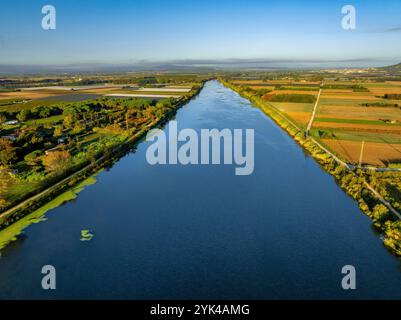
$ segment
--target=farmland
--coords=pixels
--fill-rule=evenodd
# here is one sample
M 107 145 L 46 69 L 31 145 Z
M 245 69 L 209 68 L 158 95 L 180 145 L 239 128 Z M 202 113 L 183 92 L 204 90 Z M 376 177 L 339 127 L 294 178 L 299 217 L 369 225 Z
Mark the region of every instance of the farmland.
M 400 101 L 388 99 L 390 91 L 393 97 L 401 92 L 401 87 L 398 82 L 380 81 L 356 75 L 345 80 L 332 80 L 319 74 L 320 84 L 312 84 L 307 79 L 317 74 L 313 73 L 306 75 L 296 73 L 296 79 L 290 79 L 294 75 L 286 75 L 280 80 L 273 74 L 274 80 L 266 80 L 261 75 L 259 82 L 252 78 L 252 81 L 233 79 L 226 75 L 220 79 L 225 85 L 251 101 L 290 135 L 326 171 L 332 175 L 343 190 L 358 203 L 360 209 L 373 220 L 374 227 L 382 234 L 384 245 L 395 254 L 401 256 L 400 226 L 401 194 L 401 117 Z M 297 92 L 286 101 L 275 102 L 272 96 L 281 94 L 277 87 L 297 87 Z M 309 103 L 303 103 L 302 97 L 313 92 L 309 87 L 321 88 L 320 99 L 317 99 L 317 109 Z M 316 111 L 310 132 L 306 126 L 311 118 L 314 109 Z M 308 90 L 300 90 L 300 81 L 308 84 Z M 261 87 L 273 87 L 273 81 L 276 88 L 262 91 Z
M 378 82 L 373 80 L 355 76 L 346 80 L 321 79 L 321 81 L 312 81 L 309 77 L 298 76 L 295 80 L 287 76 L 270 80 L 263 79 L 257 80 L 241 80 L 237 79 L 230 81 L 235 85 L 258 94 L 271 105 L 295 122 L 300 128 L 305 129 L 310 119 L 316 97 L 321 85 L 322 92 L 317 109 L 317 113 L 312 126 L 312 135 L 342 159 L 352 164 L 360 164 L 384 167 L 401 162 L 401 156 L 399 152 L 401 144 L 401 100 L 396 100 L 401 93 L 401 83 L 396 81 L 388 81 Z M 360 159 L 362 142 L 366 143 Z
M 360 85 L 368 89 L 368 92 L 357 92 L 350 90 L 323 90 L 316 119 L 313 126 L 316 139 L 322 138 L 324 143 L 344 159 L 353 164 L 359 164 L 382 166 L 400 162 L 401 156 L 399 152 L 401 141 L 401 109 L 395 106 L 401 101 L 383 99 L 384 95 L 390 93 L 401 93 L 401 86 L 391 83 L 360 83 Z M 362 143 L 366 143 L 364 148 L 362 151 Z

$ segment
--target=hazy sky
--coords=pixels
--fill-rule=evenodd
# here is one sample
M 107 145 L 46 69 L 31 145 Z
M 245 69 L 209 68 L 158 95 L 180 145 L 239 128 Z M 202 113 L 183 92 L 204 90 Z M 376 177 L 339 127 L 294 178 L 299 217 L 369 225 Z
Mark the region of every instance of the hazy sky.
M 28 0 L 5 0 L 1 2 L 0 21 L 0 64 L 47 64 L 92 63 L 133 63 L 141 60 L 160 61 L 176 59 L 225 59 L 229 58 L 252 59 L 262 58 L 277 60 L 345 60 L 362 59 L 366 61 L 401 61 L 401 0 L 372 1 L 368 0 L 354 1 L 272 1 L 266 0 L 226 1 L 130 0 L 99 1 L 89 0 L 50 0 L 46 1 Z M 353 31 L 346 31 L 341 28 L 341 7 L 346 4 L 355 5 L 357 12 L 357 28 Z M 45 31 L 41 28 L 42 13 L 40 9 L 47 4 L 55 5 L 57 12 L 57 30 Z

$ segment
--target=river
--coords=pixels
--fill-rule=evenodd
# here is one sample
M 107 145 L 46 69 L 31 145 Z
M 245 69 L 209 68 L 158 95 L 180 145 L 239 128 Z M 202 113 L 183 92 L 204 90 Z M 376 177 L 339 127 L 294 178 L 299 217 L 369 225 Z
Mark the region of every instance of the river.
M 281 129 L 258 109 L 234 92 L 224 87 L 216 81 L 210 81 L 196 98 L 179 110 L 175 118 L 179 128 L 192 128 L 198 131 L 204 128 L 253 128 L 255 132 L 255 171 L 250 176 L 235 176 L 235 165 L 149 165 L 145 156 L 150 142 L 141 142 L 134 151 L 97 176 L 97 183 L 84 189 L 76 199 L 46 213 L 47 220 L 30 225 L 18 239 L 5 248 L 0 259 L 0 298 L 7 299 L 37 298 L 116 299 L 314 299 L 401 298 L 401 261 L 390 254 L 372 228 L 371 222 L 358 208 L 357 204 L 338 187 L 333 179 Z M 56 268 L 57 290 L 46 290 L 41 289 L 42 265 L 52 265 Z M 356 269 L 357 290 L 343 290 L 341 286 L 343 265 L 353 265 Z M 79 241 L 83 229 L 89 229 L 95 235 L 91 241 Z

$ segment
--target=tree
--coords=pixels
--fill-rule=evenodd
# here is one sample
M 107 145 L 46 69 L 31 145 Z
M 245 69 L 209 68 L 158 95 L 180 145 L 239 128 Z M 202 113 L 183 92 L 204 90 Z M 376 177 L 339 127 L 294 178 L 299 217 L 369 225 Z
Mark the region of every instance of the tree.
M 4 123 L 7 119 L 7 117 L 2 113 L 0 113 L 0 124 Z
M 12 179 L 9 170 L 5 168 L 0 168 L 0 209 L 2 209 L 6 208 L 9 203 L 6 199 L 10 186 L 12 183 Z
M 46 118 L 50 116 L 51 114 L 51 109 L 48 108 L 48 107 L 45 107 L 41 108 L 41 109 L 39 113 L 39 116 L 42 118 Z
M 125 114 L 125 120 L 126 130 L 130 129 L 129 128 L 129 122 L 130 114 L 129 109 Z
M 63 133 L 63 129 L 62 126 L 56 126 L 54 130 L 53 136 L 57 138 L 61 137 Z
M 39 169 L 41 165 L 41 156 L 42 156 L 44 152 L 40 150 L 37 150 L 30 153 L 24 157 L 25 162 L 30 166 L 36 169 Z
M 373 210 L 373 219 L 378 222 L 381 223 L 388 219 L 388 215 L 389 211 L 386 206 L 383 205 L 383 204 L 379 204 L 375 206 Z
M 19 121 L 22 122 L 26 121 L 28 117 L 29 113 L 29 111 L 27 110 L 22 110 L 16 115 L 18 116 L 16 116 Z
M 81 122 L 77 122 L 73 128 L 72 133 L 75 134 L 79 134 L 83 132 L 86 128 L 86 126 Z
M 63 121 L 65 128 L 70 129 L 72 128 L 77 119 L 77 116 L 75 110 L 71 109 L 65 109 L 63 113 L 64 120 Z
M 87 149 L 87 155 L 91 163 L 92 164 L 96 162 L 96 157 L 98 152 L 97 145 L 94 143 L 91 143 Z
M 129 128 L 129 122 L 130 118 L 137 118 L 137 112 L 138 114 L 137 110 L 132 109 L 128 109 L 125 114 L 125 122 L 126 130 L 130 129 Z
M 54 151 L 50 152 L 43 157 L 43 164 L 48 172 L 60 173 L 66 169 L 68 164 L 68 162 L 71 157 L 69 152 L 64 150 L 59 150 L 61 151 Z
M 10 140 L 4 138 L 0 138 L 0 163 L 5 166 L 8 166 L 11 162 L 17 158 L 16 152 Z

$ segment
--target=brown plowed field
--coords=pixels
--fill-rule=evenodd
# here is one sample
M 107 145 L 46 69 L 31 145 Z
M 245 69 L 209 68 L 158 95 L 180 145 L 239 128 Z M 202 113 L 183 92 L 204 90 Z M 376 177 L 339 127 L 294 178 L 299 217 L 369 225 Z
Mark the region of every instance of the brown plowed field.
M 362 164 L 368 165 L 381 166 L 385 166 L 389 162 L 401 162 L 401 144 L 392 144 L 369 142 L 365 142 L 363 156 L 362 160 Z M 321 140 L 333 150 L 344 157 L 350 162 L 356 164 L 359 162 L 360 155 L 362 143 L 358 141 L 336 140 L 328 139 Z

